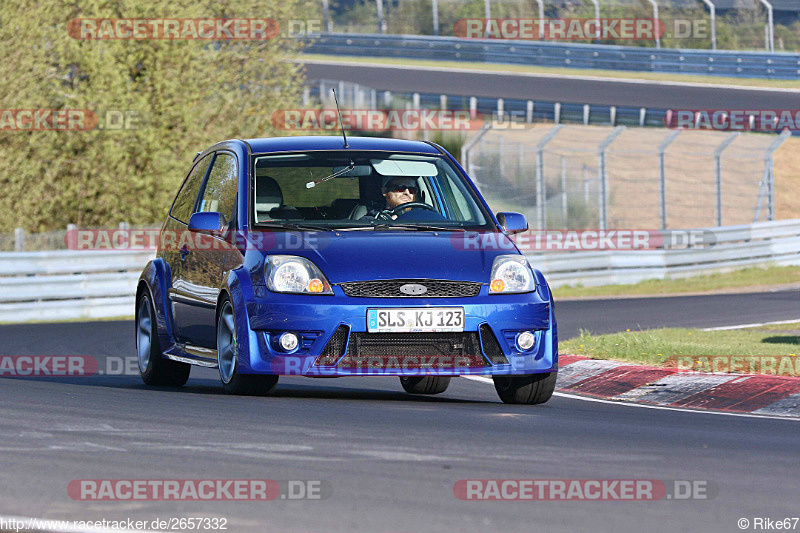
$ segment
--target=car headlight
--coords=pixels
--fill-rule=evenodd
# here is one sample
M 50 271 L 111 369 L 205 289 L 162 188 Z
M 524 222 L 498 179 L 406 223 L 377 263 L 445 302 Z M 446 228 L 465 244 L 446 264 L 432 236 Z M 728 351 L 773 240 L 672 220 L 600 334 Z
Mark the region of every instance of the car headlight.
M 531 270 L 525 257 L 520 255 L 503 255 L 495 258 L 492 269 L 489 294 L 507 294 L 533 292 L 536 288 L 536 284 Z
M 302 257 L 286 255 L 276 255 L 267 257 L 265 264 L 265 277 L 268 289 L 274 292 L 304 294 L 333 294 L 332 288 L 324 275 L 312 262 Z

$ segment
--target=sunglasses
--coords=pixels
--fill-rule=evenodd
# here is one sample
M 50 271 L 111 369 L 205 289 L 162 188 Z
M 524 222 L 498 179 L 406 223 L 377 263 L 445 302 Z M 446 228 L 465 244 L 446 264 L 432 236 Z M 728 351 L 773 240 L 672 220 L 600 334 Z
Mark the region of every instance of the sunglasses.
M 406 190 L 415 195 L 418 193 L 419 189 L 416 185 L 400 185 L 392 185 L 387 187 L 387 190 L 391 192 L 402 192 Z

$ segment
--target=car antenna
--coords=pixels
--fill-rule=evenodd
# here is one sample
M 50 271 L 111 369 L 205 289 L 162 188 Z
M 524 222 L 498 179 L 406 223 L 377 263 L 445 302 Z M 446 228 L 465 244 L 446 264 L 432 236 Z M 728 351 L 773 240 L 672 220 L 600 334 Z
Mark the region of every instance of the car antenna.
M 340 109 L 339 107 L 338 100 L 334 87 L 332 90 L 337 109 L 337 113 L 339 120 L 341 130 L 344 141 L 344 148 L 349 148 L 347 140 L 343 126 Z

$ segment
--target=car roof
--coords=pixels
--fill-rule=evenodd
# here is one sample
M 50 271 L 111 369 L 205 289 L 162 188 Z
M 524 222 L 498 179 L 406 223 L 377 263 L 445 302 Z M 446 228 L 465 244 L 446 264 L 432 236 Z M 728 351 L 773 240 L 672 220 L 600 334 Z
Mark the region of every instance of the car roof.
M 246 139 L 242 140 L 249 145 L 252 153 L 267 153 L 291 151 L 318 150 L 344 150 L 344 143 L 340 134 L 336 136 L 299 136 L 264 138 Z M 374 150 L 396 152 L 406 152 L 430 154 L 441 154 L 435 147 L 425 142 L 400 139 L 371 137 L 353 137 L 347 136 L 348 149 L 369 151 Z

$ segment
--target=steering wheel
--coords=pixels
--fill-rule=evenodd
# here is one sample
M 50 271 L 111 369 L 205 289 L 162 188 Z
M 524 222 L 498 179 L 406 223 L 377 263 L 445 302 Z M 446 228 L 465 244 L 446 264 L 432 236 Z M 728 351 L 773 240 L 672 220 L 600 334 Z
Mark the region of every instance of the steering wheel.
M 431 205 L 421 202 L 412 201 L 397 206 L 391 209 L 386 209 L 381 211 L 376 215 L 376 219 L 385 220 L 392 220 L 393 216 L 397 216 L 404 209 L 422 208 L 427 210 L 437 212 L 437 210 Z

